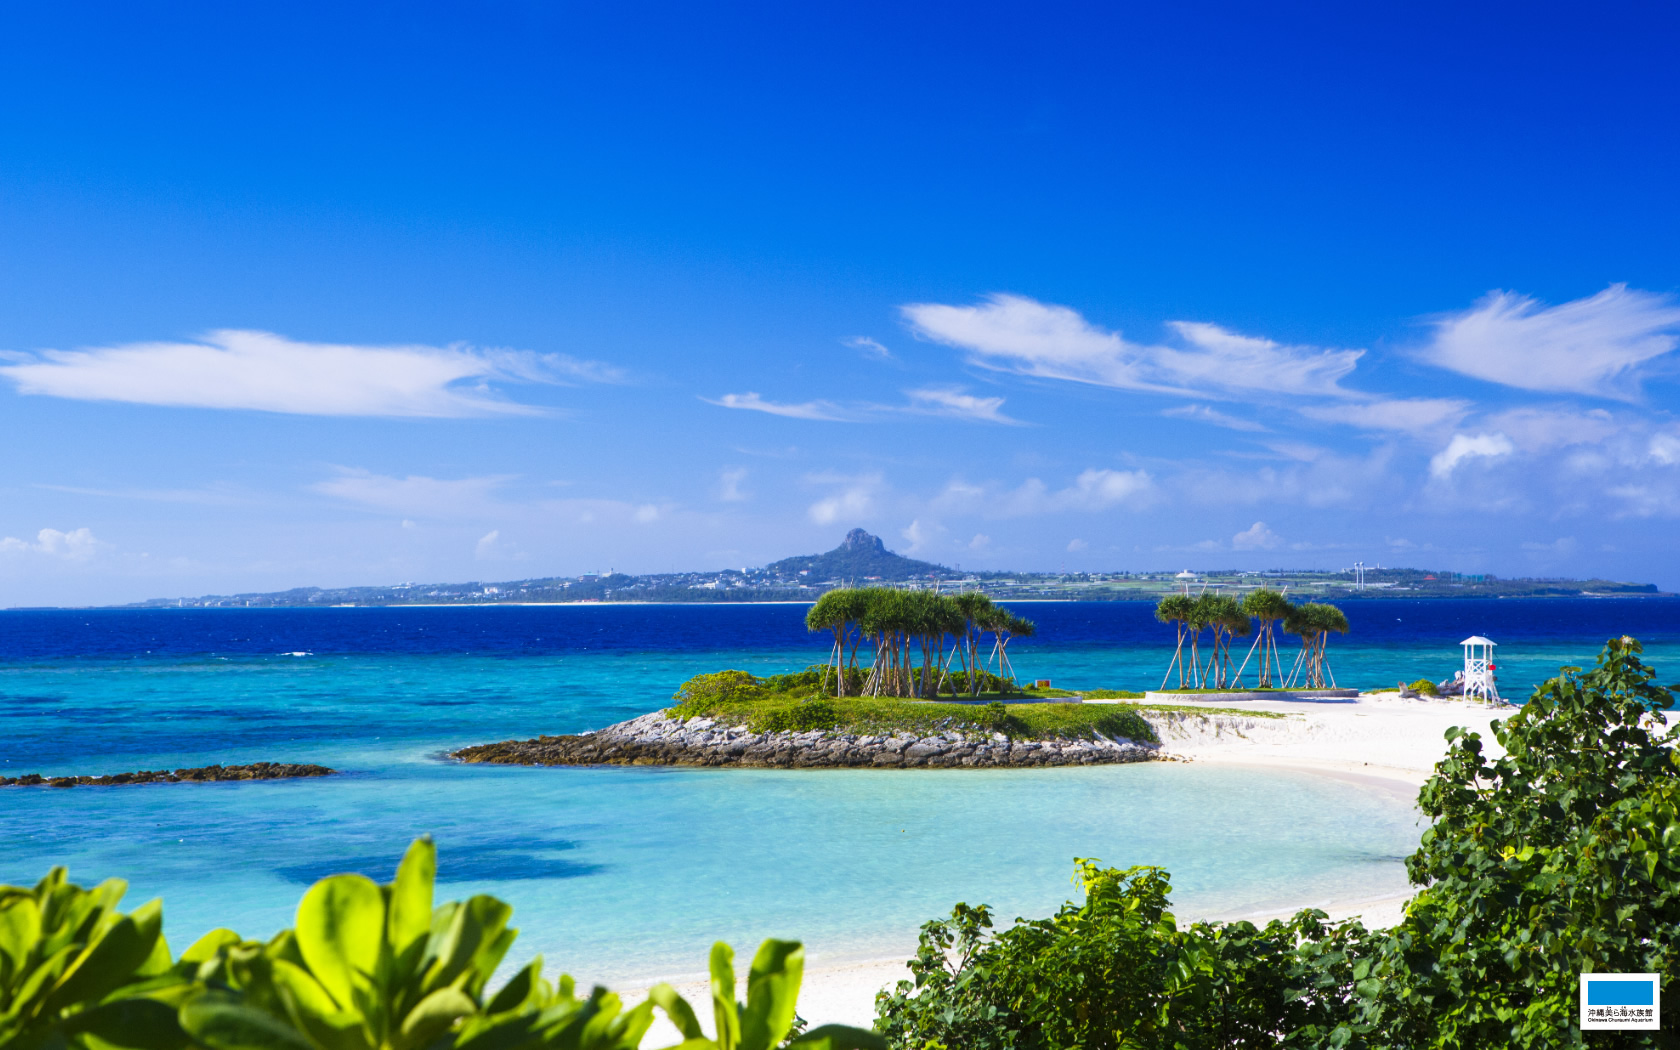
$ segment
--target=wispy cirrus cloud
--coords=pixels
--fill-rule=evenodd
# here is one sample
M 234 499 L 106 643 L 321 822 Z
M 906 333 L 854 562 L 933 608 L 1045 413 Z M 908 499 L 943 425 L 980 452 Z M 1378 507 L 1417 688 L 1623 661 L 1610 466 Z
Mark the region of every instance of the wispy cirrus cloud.
M 1392 398 L 1352 404 L 1301 405 L 1297 410 L 1309 418 L 1371 430 L 1419 433 L 1455 427 L 1473 407 L 1471 402 L 1454 398 Z
M 910 403 L 905 411 L 915 413 L 1016 426 L 1025 425 L 1022 421 L 1005 415 L 1001 410 L 1005 399 L 1001 397 L 981 397 L 966 393 L 962 387 L 928 387 L 904 391 Z
M 611 523 L 650 524 L 668 518 L 676 506 L 604 498 L 578 497 L 557 498 L 540 494 L 548 487 L 522 491 L 513 487 L 516 475 L 489 475 L 449 479 L 415 475 L 399 477 L 350 468 L 339 468 L 335 476 L 309 486 L 312 491 L 351 504 L 409 519 L 417 517 L 461 521 L 503 520 L 529 522 L 558 522 L 578 524 Z
M 1209 323 L 1176 321 L 1166 325 L 1176 337 L 1175 344 L 1141 344 L 1090 323 L 1075 310 L 1017 295 L 995 294 L 972 306 L 916 302 L 899 308 L 916 336 L 966 351 L 972 364 L 997 370 L 1115 388 L 1184 396 L 1225 398 L 1252 394 L 1339 397 L 1359 396 L 1340 386 L 1365 351 L 1295 346 L 1237 333 Z
M 1232 430 L 1248 432 L 1265 432 L 1268 428 L 1257 422 L 1228 414 L 1208 406 L 1197 404 L 1191 404 L 1162 410 L 1161 415 L 1165 417 L 1190 420 Z
M 889 361 L 897 359 L 891 350 L 873 338 L 862 336 L 855 336 L 841 340 L 841 344 L 858 350 L 868 357 L 877 360 Z
M 1468 310 L 1435 319 L 1433 339 L 1418 352 L 1425 361 L 1452 371 L 1518 389 L 1588 395 L 1625 400 L 1637 398 L 1647 363 L 1680 347 L 1680 303 L 1673 297 L 1614 284 L 1596 295 L 1549 307 L 1533 298 L 1508 291 L 1491 292 Z
M 701 397 L 702 401 L 725 408 L 760 412 L 781 417 L 820 421 L 848 421 L 848 417 L 834 404 L 825 400 L 816 400 L 799 403 L 774 402 L 764 399 L 756 391 L 741 394 L 727 393 L 716 399 Z
M 132 343 L 109 347 L 7 355 L 11 363 L 0 364 L 0 375 L 13 382 L 20 393 L 69 399 L 324 416 L 421 417 L 450 418 L 541 414 L 541 408 L 508 400 L 492 390 L 491 383 L 621 382 L 624 373 L 611 366 L 561 355 L 457 346 L 379 346 L 301 342 L 268 332 L 229 329 L 212 332 L 197 341 Z
M 904 391 L 908 401 L 902 405 L 854 402 L 842 405 L 826 400 L 814 400 L 795 403 L 770 401 L 753 392 L 738 394 L 731 393 L 715 399 L 702 397 L 703 401 L 726 408 L 761 412 L 781 417 L 815 421 L 860 423 L 881 420 L 904 414 L 931 416 L 1008 425 L 1026 425 L 1000 411 L 1005 399 L 1001 397 L 982 397 L 970 394 L 960 386 L 931 386 Z
M 494 508 L 498 501 L 497 491 L 515 478 L 511 475 L 496 475 L 446 479 L 415 475 L 401 477 L 382 475 L 359 469 L 340 468 L 334 477 L 313 484 L 310 488 L 317 493 L 372 509 L 411 516 L 451 518 L 479 516 Z

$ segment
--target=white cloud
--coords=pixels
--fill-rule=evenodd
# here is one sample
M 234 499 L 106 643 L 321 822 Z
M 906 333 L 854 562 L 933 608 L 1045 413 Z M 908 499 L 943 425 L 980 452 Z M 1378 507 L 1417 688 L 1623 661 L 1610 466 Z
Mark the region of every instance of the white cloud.
M 1468 401 L 1452 398 L 1399 398 L 1373 401 L 1367 403 L 1312 406 L 1303 406 L 1298 409 L 1304 416 L 1322 421 L 1345 424 L 1366 429 L 1418 433 L 1452 428 L 1458 425 L 1472 406 Z
M 904 391 L 910 400 L 910 412 L 1009 425 L 1022 425 L 1021 421 L 1005 415 L 1000 411 L 1005 399 L 1001 397 L 982 398 L 965 393 L 961 387 L 931 387 Z
M 875 494 L 881 483 L 880 475 L 853 477 L 828 474 L 807 476 L 807 483 L 839 486 L 838 490 L 810 505 L 806 513 L 814 523 L 826 525 L 841 521 L 852 522 L 869 517 L 875 509 Z
M 622 373 L 609 366 L 558 355 L 452 346 L 372 346 L 300 342 L 259 331 L 219 330 L 195 342 L 154 342 L 70 351 L 47 350 L 0 367 L 0 374 L 14 382 L 21 393 L 72 399 L 329 416 L 454 417 L 539 414 L 541 409 L 505 400 L 490 390 L 490 382 L 559 383 L 574 379 L 602 382 L 622 379 Z
M 1283 538 L 1268 528 L 1264 522 L 1257 521 L 1250 527 L 1234 535 L 1231 542 L 1232 548 L 1239 551 L 1274 550 L 1283 544 Z
M 478 540 L 475 546 L 475 558 L 484 559 L 494 556 L 499 538 L 499 530 L 492 529 Z
M 1164 410 L 1161 414 L 1166 417 L 1191 420 L 1233 430 L 1251 432 L 1266 432 L 1266 427 L 1254 421 L 1230 415 L 1210 407 L 1197 404 L 1191 404 Z
M 1151 495 L 1153 488 L 1152 476 L 1143 471 L 1120 471 L 1109 469 L 1088 469 L 1079 474 L 1072 486 L 1057 493 L 1052 501 L 1056 506 L 1084 510 L 1101 510 L 1123 503 L 1144 501 Z
M 1539 452 L 1576 445 L 1603 443 L 1616 437 L 1622 430 L 1610 413 L 1600 409 L 1582 412 L 1567 408 L 1527 407 L 1509 410 L 1491 417 L 1485 422 L 1488 427 L 1510 438 L 1516 447 L 1526 452 Z
M 1084 539 L 1076 538 L 1069 541 L 1066 547 L 1066 551 L 1072 553 L 1076 553 L 1084 551 L 1088 549 L 1088 544 Z
M 949 530 L 935 522 L 924 523 L 920 518 L 913 520 L 901 533 L 908 545 L 902 553 L 915 554 L 925 552 L 934 541 L 945 534 Z
M 1506 435 L 1495 432 L 1474 435 L 1454 434 L 1447 447 L 1431 459 L 1429 469 L 1432 477 L 1443 480 L 1449 477 L 1461 465 L 1468 460 L 1476 458 L 1496 458 L 1512 454 L 1516 448 Z
M 501 475 L 448 479 L 412 475 L 404 477 L 377 475 L 364 470 L 341 468 L 336 477 L 310 485 L 312 490 L 325 495 L 375 509 L 399 514 L 450 518 L 482 514 L 496 504 L 495 490 L 513 479 L 512 475 Z
M 1672 297 L 1628 288 L 1625 284 L 1614 284 L 1594 296 L 1548 307 L 1529 297 L 1505 291 L 1491 292 L 1469 310 L 1437 320 L 1432 342 L 1421 350 L 1422 358 L 1440 367 L 1496 383 L 1528 390 L 1550 391 L 1625 399 L 1637 396 L 1643 364 L 1680 346 L 1680 306 Z
M 755 411 L 783 417 L 822 421 L 845 421 L 838 407 L 827 401 L 817 400 L 795 404 L 767 401 L 754 391 L 742 394 L 728 393 L 717 399 L 701 398 L 703 401 L 726 408 Z
M 1053 491 L 1039 477 L 1028 478 L 1013 490 L 1004 490 L 996 484 L 979 485 L 959 479 L 952 479 L 932 502 L 934 509 L 953 514 L 977 513 L 989 517 L 1019 517 L 1071 511 L 1099 511 L 1122 505 L 1130 509 L 1140 509 L 1153 503 L 1158 495 L 1154 480 L 1146 471 L 1126 471 L 1092 468 L 1082 472 L 1065 488 Z
M 968 548 L 976 552 L 981 552 L 986 550 L 990 547 L 992 542 L 991 537 L 982 533 L 977 533 L 967 544 Z
M 977 305 L 909 304 L 900 309 L 917 336 L 967 351 L 974 364 L 999 370 L 1125 389 L 1193 396 L 1234 396 L 1240 394 L 1354 396 L 1338 384 L 1354 368 L 1363 351 L 1288 346 L 1266 339 L 1240 335 L 1208 323 L 1172 322 L 1167 327 L 1177 335 L 1180 346 L 1138 344 L 1093 325 L 1069 307 L 1041 303 L 1023 296 L 996 294 Z
M 68 531 L 46 528 L 39 530 L 34 543 L 11 537 L 0 538 L 0 554 L 22 554 L 33 553 L 66 561 L 83 562 L 92 559 L 105 544 L 96 539 L 89 528 L 83 527 Z
M 717 498 L 723 502 L 741 502 L 747 500 L 750 496 L 743 490 L 742 485 L 749 474 L 745 468 L 728 468 L 721 472 Z
M 636 507 L 631 514 L 632 520 L 640 524 L 649 524 L 659 520 L 662 515 L 661 508 L 653 504 L 643 504 Z
M 1660 465 L 1671 466 L 1680 463 L 1680 437 L 1667 433 L 1660 433 L 1652 436 L 1648 448 L 1648 456 L 1651 461 Z
M 880 360 L 893 360 L 894 356 L 889 349 L 874 339 L 863 336 L 856 336 L 841 340 L 843 345 L 862 351 L 865 355 Z

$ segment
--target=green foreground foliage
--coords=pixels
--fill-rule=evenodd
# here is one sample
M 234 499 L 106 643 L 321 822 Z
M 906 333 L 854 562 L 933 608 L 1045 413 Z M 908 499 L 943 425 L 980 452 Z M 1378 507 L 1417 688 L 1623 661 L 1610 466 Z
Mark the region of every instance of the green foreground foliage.
M 965 729 L 1033 739 L 1089 739 L 1098 735 L 1155 742 L 1155 732 L 1133 704 L 986 703 L 980 704 L 910 700 L 880 696 L 833 696 L 819 691 L 824 669 L 820 666 L 802 673 L 759 678 L 741 670 L 729 670 L 692 677 L 672 696 L 676 704 L 665 712 L 675 718 L 709 717 L 747 726 L 755 732 L 831 730 L 867 734 Z
M 429 838 L 411 845 L 392 883 L 382 886 L 358 874 L 321 879 L 303 895 L 293 928 L 266 942 L 247 941 L 228 929 L 215 929 L 174 960 L 162 935 L 162 905 L 155 900 L 124 916 L 115 909 L 126 884 L 113 879 L 90 891 L 69 883 L 60 867 L 31 889 L 0 885 L 0 1046 L 10 1050 L 576 1050 L 636 1050 L 661 1009 L 683 1036 L 683 1050 L 861 1050 L 883 1045 L 871 1032 L 833 1025 L 797 1034 L 796 1000 L 803 972 L 803 949 L 797 942 L 766 940 L 751 964 L 745 1003 L 736 1001 L 732 951 L 720 941 L 710 954 L 714 1038 L 706 1039 L 691 1007 L 666 984 L 651 989 L 647 1001 L 629 1009 L 602 987 L 580 998 L 570 977 L 548 982 L 538 957 L 492 994 L 487 984 L 515 939 L 510 905 L 487 895 L 433 907 L 435 851 Z
M 1670 690 L 1656 686 L 1636 640 L 1611 639 L 1590 672 L 1568 666 L 1492 732 L 1507 754 L 1489 762 L 1478 734 L 1450 730 L 1448 752 L 1420 793 L 1418 806 L 1433 822 L 1406 867 L 1418 891 L 1399 927 L 1376 931 L 1311 910 L 1260 927 L 1244 922 L 1179 925 L 1168 910 L 1168 875 L 1157 868 L 1108 869 L 1078 861 L 1085 901 L 994 933 L 990 909 L 959 904 L 950 918 L 925 925 L 911 980 L 879 998 L 877 1027 L 895 1048 L 1202 1050 L 1278 1046 L 1331 1050 L 1459 1050 L 1680 1046 L 1680 1004 L 1665 994 L 1661 1032 L 1581 1032 L 1576 1025 L 1580 972 L 1680 972 L 1680 772 L 1671 731 L 1655 713 L 1672 706 Z

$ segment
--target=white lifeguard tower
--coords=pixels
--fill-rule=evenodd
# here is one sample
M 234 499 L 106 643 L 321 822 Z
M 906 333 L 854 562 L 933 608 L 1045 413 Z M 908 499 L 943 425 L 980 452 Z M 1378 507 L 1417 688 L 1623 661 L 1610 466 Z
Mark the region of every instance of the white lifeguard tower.
M 1468 699 L 1477 699 L 1487 703 L 1501 703 L 1502 699 L 1497 692 L 1493 649 L 1497 644 L 1484 636 L 1474 635 L 1461 642 L 1464 649 L 1463 698 Z

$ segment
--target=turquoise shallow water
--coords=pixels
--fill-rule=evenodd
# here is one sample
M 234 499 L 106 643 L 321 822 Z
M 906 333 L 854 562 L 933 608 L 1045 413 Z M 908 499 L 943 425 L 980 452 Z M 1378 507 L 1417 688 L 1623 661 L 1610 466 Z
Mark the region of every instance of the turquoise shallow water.
M 78 881 L 128 877 L 132 904 L 161 894 L 177 949 L 217 923 L 262 937 L 287 924 L 306 884 L 331 871 L 360 870 L 387 879 L 408 840 L 425 832 L 438 839 L 445 893 L 494 892 L 515 904 L 520 960 L 535 952 L 583 978 L 618 981 L 696 971 L 716 938 L 747 946 L 768 935 L 804 938 L 819 961 L 904 954 L 920 924 L 961 900 L 995 904 L 1001 917 L 1043 914 L 1068 897 L 1074 856 L 1169 868 L 1180 915 L 1234 915 L 1406 891 L 1401 861 L 1421 830 L 1407 798 L 1373 787 L 1304 774 L 1159 764 L 1069 770 L 885 772 L 460 767 L 438 756 L 461 744 L 600 726 L 659 706 L 688 674 L 725 665 L 772 673 L 805 665 L 815 648 L 780 622 L 802 611 L 689 609 L 654 627 L 609 631 L 611 644 L 573 644 L 609 610 L 543 611 L 524 621 L 503 610 L 432 610 L 439 618 L 326 617 L 331 629 L 298 620 L 168 620 L 148 627 L 86 617 L 73 632 L 1 616 L 0 709 L 8 729 L 0 764 L 8 772 L 95 772 L 262 759 L 317 760 L 348 772 L 333 780 L 118 788 L 6 789 L 0 795 L 0 882 L 32 882 L 51 864 L 67 864 Z M 1021 672 L 1076 686 L 1125 685 L 1161 672 L 1163 647 L 1122 637 L 1022 647 Z M 1450 670 L 1451 647 L 1382 637 L 1334 649 L 1339 677 L 1363 686 Z M 1550 637 L 1507 648 L 1507 681 L 1537 680 L 1563 662 L 1589 660 L 1597 641 Z M 764 630 L 716 630 L 719 616 L 764 620 Z M 1666 639 L 1649 650 L 1659 664 L 1675 653 Z M 756 643 L 720 649 L 721 635 Z

